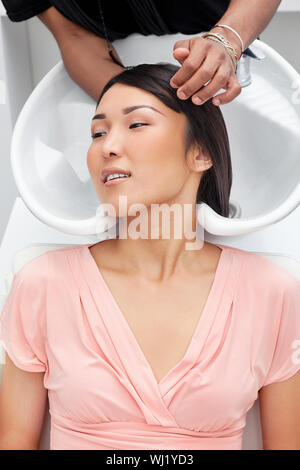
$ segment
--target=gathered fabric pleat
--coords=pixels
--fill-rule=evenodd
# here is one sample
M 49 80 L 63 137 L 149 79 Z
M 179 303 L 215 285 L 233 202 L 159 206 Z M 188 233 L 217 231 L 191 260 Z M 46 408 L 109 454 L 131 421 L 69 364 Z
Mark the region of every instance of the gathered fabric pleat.
M 234 430 L 230 429 L 217 433 L 200 432 L 176 427 L 169 427 L 157 425 L 152 425 L 142 422 L 116 421 L 112 422 L 94 423 L 74 422 L 68 418 L 55 414 L 51 414 L 51 450 L 91 450 L 96 448 L 98 450 L 126 450 L 130 449 L 137 450 L 157 449 L 220 450 L 242 450 L 242 429 L 238 429 Z

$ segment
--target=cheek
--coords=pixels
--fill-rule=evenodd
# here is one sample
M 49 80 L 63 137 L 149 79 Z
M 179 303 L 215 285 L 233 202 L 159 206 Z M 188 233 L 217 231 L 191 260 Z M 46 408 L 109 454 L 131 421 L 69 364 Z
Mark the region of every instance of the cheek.
M 178 183 L 185 178 L 187 167 L 185 159 L 184 150 L 181 140 L 176 139 L 176 135 L 172 137 L 174 138 L 164 139 L 161 145 L 157 150 L 157 156 L 159 156 L 159 161 L 156 162 L 156 169 L 161 170 L 156 172 L 156 176 L 161 180 L 167 180 L 171 183 Z
M 143 142 L 143 147 L 141 151 L 142 158 L 132 166 L 138 178 L 143 184 L 143 190 L 151 193 L 156 190 L 162 192 L 179 189 L 182 185 L 186 177 L 187 166 L 185 161 L 183 140 L 178 130 L 174 134 L 174 129 L 166 131 L 153 133 L 148 145 Z M 136 147 L 134 152 L 137 152 Z
M 147 172 L 141 172 L 141 178 L 137 178 L 137 183 L 135 187 L 135 198 L 146 201 L 150 203 L 162 203 L 167 201 L 179 194 L 182 189 L 187 177 L 185 167 L 181 166 L 180 161 L 175 161 L 175 157 L 172 158 L 160 159 L 154 169 L 150 170 Z
M 168 167 L 173 161 L 176 165 L 181 161 L 184 154 L 184 145 L 180 130 L 173 126 L 168 126 L 160 129 L 156 128 L 154 133 L 149 132 L 147 136 L 147 140 L 143 140 L 141 143 L 142 147 L 141 154 L 147 157 L 143 160 L 150 164 Z

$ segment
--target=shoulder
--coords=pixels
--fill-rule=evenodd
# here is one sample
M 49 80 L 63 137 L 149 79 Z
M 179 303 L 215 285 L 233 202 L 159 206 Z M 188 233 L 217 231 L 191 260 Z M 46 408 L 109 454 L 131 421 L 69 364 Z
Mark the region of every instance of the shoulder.
M 15 276 L 18 280 L 30 284 L 35 285 L 39 283 L 51 280 L 56 280 L 64 276 L 68 267 L 68 254 L 73 252 L 81 246 L 79 244 L 74 246 L 66 247 L 47 251 L 32 258 L 23 264 L 23 265 L 17 272 Z
M 232 253 L 233 257 L 238 257 L 242 260 L 241 280 L 249 286 L 253 286 L 259 291 L 270 291 L 274 294 L 283 294 L 291 292 L 300 288 L 300 280 L 283 266 L 270 259 L 266 256 L 254 252 L 241 249 L 235 247 L 227 246 L 227 248 Z

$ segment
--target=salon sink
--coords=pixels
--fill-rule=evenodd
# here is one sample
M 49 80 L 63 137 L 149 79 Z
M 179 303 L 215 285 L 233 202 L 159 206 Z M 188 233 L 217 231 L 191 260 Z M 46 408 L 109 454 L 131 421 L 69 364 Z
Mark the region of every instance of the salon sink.
M 247 234 L 283 219 L 300 204 L 300 76 L 291 65 L 269 46 L 260 40 L 255 40 L 252 46 L 266 56 L 264 60 L 251 59 L 251 84 L 243 88 L 241 94 L 230 103 L 221 106 L 228 130 L 232 156 L 233 182 L 230 200 L 230 218 L 224 218 L 217 214 L 205 203 L 198 206 L 198 220 L 207 232 L 218 236 Z M 95 218 L 99 202 L 86 165 L 86 153 L 91 142 L 90 133 L 90 123 L 95 110 L 95 103 L 70 77 L 60 61 L 41 81 L 31 94 L 20 113 L 14 130 L 11 151 L 12 169 L 19 192 L 28 208 L 39 220 L 64 233 L 79 235 L 95 235 Z M 122 40 L 115 41 L 114 45 L 125 65 L 136 65 L 140 63 L 170 62 L 180 65 L 172 56 L 173 46 L 176 41 L 191 36 L 180 34 L 158 37 L 133 34 Z

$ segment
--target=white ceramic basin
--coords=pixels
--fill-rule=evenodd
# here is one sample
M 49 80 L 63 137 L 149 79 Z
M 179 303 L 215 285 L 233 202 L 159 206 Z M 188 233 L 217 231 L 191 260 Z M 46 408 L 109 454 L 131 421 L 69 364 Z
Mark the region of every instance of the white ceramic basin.
M 246 234 L 281 220 L 297 207 L 300 201 L 300 77 L 293 67 L 271 48 L 258 39 L 252 44 L 267 57 L 260 61 L 251 59 L 251 69 L 252 81 L 235 100 L 221 107 L 228 130 L 232 155 L 233 181 L 231 196 L 231 217 L 225 218 L 218 215 L 206 204 L 200 204 L 198 214 L 200 223 L 208 233 L 220 236 Z M 70 78 L 61 61 L 41 81 L 27 100 L 18 118 L 13 134 L 11 154 L 13 172 L 20 194 L 28 208 L 39 220 L 64 233 L 79 235 L 92 235 L 96 233 L 96 212 L 99 201 L 90 178 L 86 162 L 86 153 L 91 142 L 90 133 L 90 123 L 95 110 L 95 102 Z M 173 45 L 177 40 L 190 37 L 182 34 L 157 37 L 134 34 L 122 40 L 113 42 L 125 65 L 134 65 L 145 62 L 152 63 L 163 61 L 179 64 L 172 56 Z

